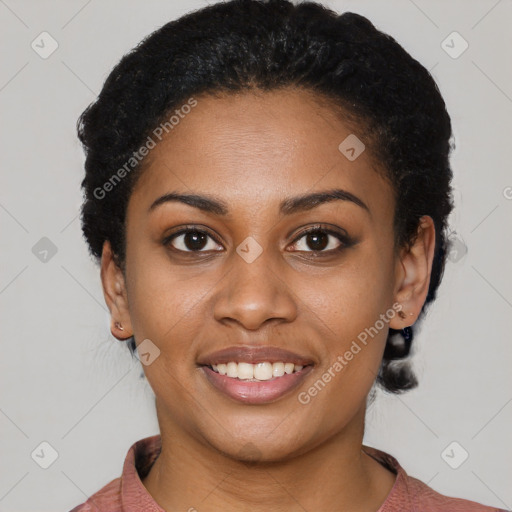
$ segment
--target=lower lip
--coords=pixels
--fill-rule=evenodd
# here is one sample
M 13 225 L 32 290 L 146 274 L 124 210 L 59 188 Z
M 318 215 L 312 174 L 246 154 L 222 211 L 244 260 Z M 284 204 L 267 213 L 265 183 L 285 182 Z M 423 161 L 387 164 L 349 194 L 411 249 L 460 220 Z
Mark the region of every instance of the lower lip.
M 304 379 L 313 367 L 308 365 L 300 371 L 273 378 L 267 381 L 245 381 L 219 374 L 207 366 L 203 366 L 202 369 L 206 377 L 213 386 L 234 400 L 248 404 L 261 404 L 273 402 L 285 395 L 298 386 Z

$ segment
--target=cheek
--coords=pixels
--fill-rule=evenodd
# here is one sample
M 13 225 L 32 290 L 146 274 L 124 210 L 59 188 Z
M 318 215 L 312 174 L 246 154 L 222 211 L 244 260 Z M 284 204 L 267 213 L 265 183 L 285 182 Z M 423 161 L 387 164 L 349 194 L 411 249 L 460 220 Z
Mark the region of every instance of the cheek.
M 380 366 L 389 328 L 389 322 L 396 312 L 391 307 L 393 298 L 392 273 L 392 257 L 385 259 L 383 251 L 377 258 L 377 251 L 371 250 L 368 246 L 358 251 L 357 257 L 348 258 L 346 265 L 338 267 L 337 271 L 324 276 L 313 285 L 313 281 L 303 280 L 301 295 L 306 301 L 307 308 L 313 313 L 309 317 L 326 336 L 318 336 L 319 350 L 325 355 L 317 378 L 334 383 L 330 387 L 337 396 L 342 395 L 347 399 L 346 389 L 351 388 L 351 396 L 356 402 L 368 392 L 378 372 Z
M 172 267 L 162 251 L 149 251 L 145 253 L 141 252 L 131 254 L 127 260 L 127 276 L 129 280 L 128 292 L 128 298 L 132 323 L 136 338 L 141 340 L 147 338 L 151 339 L 157 346 L 166 346 L 166 350 L 174 350 L 192 339 L 194 335 L 194 329 L 200 326 L 199 318 L 204 320 L 202 315 L 198 313 L 204 305 L 204 297 L 213 284 L 207 277 L 207 273 L 190 269 L 183 271 Z M 188 340 L 184 338 L 184 333 L 188 332 Z
M 369 327 L 390 307 L 393 295 L 393 286 L 391 258 L 387 262 L 382 256 L 376 257 L 374 252 L 361 248 L 341 265 L 316 279 L 302 279 L 297 293 L 317 315 L 321 317 L 333 331 L 354 335 L 353 329 Z
M 308 415 L 312 411 L 323 417 L 321 411 L 330 410 L 329 418 L 324 418 L 317 426 L 319 430 L 335 431 L 349 420 L 363 404 L 377 376 L 381 362 L 389 327 L 389 321 L 395 313 L 390 308 L 388 283 L 382 277 L 382 269 L 377 265 L 373 266 L 361 259 L 359 263 L 346 272 L 335 278 L 325 279 L 320 288 L 309 287 L 310 300 L 307 305 L 313 314 L 309 316 L 319 332 L 325 333 L 325 336 L 318 336 L 316 350 L 323 354 L 322 362 L 306 386 L 299 390 L 299 402 L 304 405 L 304 413 Z

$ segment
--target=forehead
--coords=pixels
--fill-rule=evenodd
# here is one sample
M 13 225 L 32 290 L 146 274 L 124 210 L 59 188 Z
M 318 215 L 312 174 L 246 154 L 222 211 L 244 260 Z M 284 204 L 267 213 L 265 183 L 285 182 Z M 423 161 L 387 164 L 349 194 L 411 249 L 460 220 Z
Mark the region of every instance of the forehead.
M 358 126 L 345 120 L 339 108 L 305 90 L 283 89 L 267 92 L 248 92 L 218 96 L 205 95 L 196 97 L 197 106 L 174 118 L 175 124 L 159 138 L 153 137 L 156 144 L 146 158 L 144 171 L 130 199 L 129 208 L 149 207 L 156 197 L 172 191 L 205 193 L 221 197 L 235 209 L 247 207 L 270 207 L 279 203 L 286 197 L 329 188 L 343 188 L 358 196 L 371 207 L 391 200 L 391 188 L 376 169 L 376 164 L 369 150 L 364 149 L 356 159 L 350 159 L 343 153 L 344 141 L 348 140 L 358 153 L 361 149 L 364 139 Z M 389 204 L 380 204 L 384 208 L 389 209 Z

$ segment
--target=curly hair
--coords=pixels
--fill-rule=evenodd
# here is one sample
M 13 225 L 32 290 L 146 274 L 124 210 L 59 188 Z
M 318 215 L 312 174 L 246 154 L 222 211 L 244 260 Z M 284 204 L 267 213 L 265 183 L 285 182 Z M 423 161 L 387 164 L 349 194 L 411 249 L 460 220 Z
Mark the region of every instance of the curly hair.
M 189 102 L 192 95 L 225 93 L 230 94 L 256 89 L 269 91 L 285 87 L 302 88 L 312 92 L 357 122 L 373 155 L 381 165 L 384 175 L 392 185 L 396 205 L 394 215 L 395 248 L 406 247 L 414 242 L 421 216 L 430 215 L 434 221 L 436 233 L 434 257 L 428 293 L 419 318 L 434 299 L 443 274 L 448 247 L 447 218 L 453 208 L 450 157 L 451 121 L 440 92 L 431 74 L 390 36 L 380 31 L 365 17 L 349 12 L 339 14 L 315 2 L 295 4 L 288 0 L 230 0 L 199 9 L 166 24 L 146 37 L 117 63 L 107 78 L 97 99 L 84 110 L 77 122 L 77 131 L 86 155 L 81 216 L 82 229 L 91 255 L 99 262 L 104 240 L 110 240 L 117 266 L 125 272 L 125 214 L 131 191 L 144 169 L 144 160 L 134 162 L 134 156 L 151 133 L 178 107 Z M 410 367 L 409 358 L 413 336 L 413 326 L 407 332 L 390 329 L 377 381 L 386 391 L 398 393 L 417 386 L 417 380 Z M 107 189 L 109 181 L 130 160 L 134 168 Z M 132 337 L 128 345 L 133 354 L 135 343 Z

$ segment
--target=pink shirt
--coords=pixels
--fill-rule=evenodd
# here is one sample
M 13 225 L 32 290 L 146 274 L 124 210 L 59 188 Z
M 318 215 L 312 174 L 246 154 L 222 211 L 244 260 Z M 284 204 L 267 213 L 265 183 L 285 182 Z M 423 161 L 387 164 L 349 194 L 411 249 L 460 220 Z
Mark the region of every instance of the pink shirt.
M 166 512 L 154 500 L 142 483 L 141 478 L 145 477 L 160 452 L 161 444 L 161 438 L 159 434 L 136 441 L 130 448 L 125 459 L 121 477 L 114 479 L 89 498 L 86 502 L 74 508 L 69 512 Z M 390 455 L 377 449 L 365 446 L 364 451 L 394 472 L 397 476 L 395 483 L 386 499 L 377 512 L 507 512 L 503 510 L 485 506 L 475 502 L 441 495 L 417 479 L 407 475 L 396 459 Z

